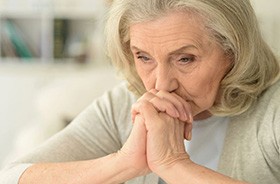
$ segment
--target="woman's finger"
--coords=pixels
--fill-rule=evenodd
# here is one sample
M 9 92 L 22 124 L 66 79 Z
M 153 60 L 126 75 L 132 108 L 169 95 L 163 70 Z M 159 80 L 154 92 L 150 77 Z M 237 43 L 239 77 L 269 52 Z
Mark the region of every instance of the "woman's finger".
M 132 121 L 133 122 L 135 121 L 135 117 L 139 112 L 139 108 L 140 104 L 138 103 L 141 103 L 143 101 L 149 101 L 156 96 L 151 92 L 147 92 L 141 96 L 137 101 L 136 103 L 132 105 L 131 111 L 131 115 Z
M 192 139 L 192 123 L 186 123 L 184 129 L 184 138 L 189 141 Z
M 132 120 L 134 123 L 135 117 L 140 111 L 139 105 L 140 107 L 142 102 L 148 102 L 152 103 L 155 108 L 158 112 L 164 112 L 174 118 L 178 118 L 181 121 L 189 123 L 192 123 L 193 119 L 192 116 L 191 107 L 189 103 L 185 100 L 175 93 L 170 93 L 166 91 L 158 91 L 154 89 L 147 92 L 143 95 L 143 96 L 139 98 L 135 104 L 133 105 L 131 110 Z
M 160 98 L 168 101 L 174 105 L 176 109 L 179 113 L 179 120 L 183 121 L 184 122 L 192 122 L 192 114 L 190 104 L 181 97 L 175 93 L 171 93 L 164 91 L 160 91 L 156 93 L 156 96 L 160 97 Z
M 149 101 L 145 100 L 140 101 L 134 104 L 132 107 L 131 113 L 132 117 L 132 120 L 134 123 L 136 115 L 140 113 L 142 105 L 147 102 L 151 103 L 157 112 L 164 112 L 170 116 L 174 118 L 179 118 L 180 115 L 176 108 L 170 101 L 161 99 L 159 97 L 155 97 Z
M 159 112 L 165 112 L 169 115 L 174 118 L 179 118 L 180 116 L 180 114 L 177 108 L 179 109 L 179 108 L 175 106 L 173 102 L 172 102 L 166 98 L 162 98 L 156 95 L 157 91 L 155 90 L 151 90 L 138 99 L 136 103 L 133 105 L 131 110 L 132 122 L 136 121 L 135 120 L 135 116 L 140 112 L 140 107 L 142 102 L 148 102 L 152 103 L 155 109 Z M 185 121 L 185 119 L 181 118 L 181 121 Z M 177 104 L 179 104 L 178 101 Z M 181 116 L 182 118 L 182 115 Z
M 181 102 L 184 110 L 185 110 L 185 111 L 187 118 L 188 123 L 192 123 L 193 122 L 193 118 L 191 106 L 189 102 L 188 102 L 184 99 L 175 93 L 171 93 L 173 94 L 173 97 L 177 98 L 177 100 Z

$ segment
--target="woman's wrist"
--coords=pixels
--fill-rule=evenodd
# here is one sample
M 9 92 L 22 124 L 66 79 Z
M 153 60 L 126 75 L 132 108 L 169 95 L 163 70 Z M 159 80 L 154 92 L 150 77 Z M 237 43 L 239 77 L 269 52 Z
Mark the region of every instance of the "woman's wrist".
M 189 159 L 181 159 L 168 166 L 162 167 L 158 170 L 156 174 L 160 177 L 167 183 L 172 184 L 177 184 L 179 180 L 181 184 L 203 183 L 216 184 L 220 183 L 235 184 L 248 184 L 245 182 L 239 181 L 226 176 L 207 168 L 199 165 L 193 162 Z
M 147 167 L 143 167 L 141 164 L 134 162 L 133 161 L 128 159 L 127 155 L 124 154 L 120 151 L 118 151 L 118 152 L 114 154 L 116 161 L 117 164 L 115 165 L 120 165 L 122 166 L 123 174 L 127 176 L 127 178 L 134 178 L 139 176 L 143 176 L 149 173 L 150 171 Z
M 189 157 L 185 157 L 185 159 L 182 157 L 179 158 L 181 159 L 178 159 L 171 164 L 165 165 L 160 167 L 155 171 L 157 175 L 165 181 L 165 182 L 170 184 L 174 184 L 178 183 L 179 180 L 181 184 L 186 183 L 183 181 L 186 181 L 187 184 L 189 180 L 186 178 L 191 178 L 190 173 L 187 171 L 191 170 L 192 167 L 194 167 L 195 163 L 190 160 Z
M 180 153 L 173 157 L 168 159 L 163 163 L 159 164 L 155 166 L 151 166 L 153 172 L 160 176 L 163 176 L 169 173 L 171 172 L 169 171 L 175 170 L 180 168 L 184 165 L 185 167 L 193 163 L 190 159 L 189 155 L 186 153 Z
M 122 183 L 131 179 L 138 176 L 140 174 L 132 167 L 131 166 L 129 162 L 127 162 L 118 152 L 116 153 L 110 154 L 109 157 L 111 157 L 111 163 L 112 164 L 108 165 L 108 170 L 111 170 L 112 175 L 109 183 Z

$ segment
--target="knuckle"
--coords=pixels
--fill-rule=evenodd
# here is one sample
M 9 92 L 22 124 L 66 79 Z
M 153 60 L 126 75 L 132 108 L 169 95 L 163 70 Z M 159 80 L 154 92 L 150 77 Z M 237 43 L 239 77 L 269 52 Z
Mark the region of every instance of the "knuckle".
M 144 99 L 149 99 L 153 97 L 154 95 L 154 94 L 150 92 L 146 92 L 142 97 Z
M 147 100 L 140 100 L 142 101 L 137 101 L 136 103 L 132 105 L 131 110 L 132 113 L 138 112 L 144 109 L 147 109 L 150 104 Z
M 173 120 L 173 118 L 172 117 L 165 113 L 159 113 L 159 117 L 162 119 L 166 120 L 167 121 Z
M 165 98 L 163 97 L 170 93 L 167 92 L 162 90 L 161 90 L 157 92 L 157 96 L 162 97 L 160 98 Z
M 146 100 L 142 100 L 144 101 L 141 101 L 141 103 L 139 103 L 140 108 L 145 109 L 149 108 L 151 104 L 150 103 L 150 102 Z

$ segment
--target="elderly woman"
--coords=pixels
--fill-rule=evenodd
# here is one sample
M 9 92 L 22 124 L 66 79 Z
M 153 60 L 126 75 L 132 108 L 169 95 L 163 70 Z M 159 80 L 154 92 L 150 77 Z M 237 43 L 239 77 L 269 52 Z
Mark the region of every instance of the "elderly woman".
M 97 100 L 82 113 L 66 128 L 32 153 L 14 163 L 1 172 L 1 183 L 111 183 L 149 184 L 168 183 L 259 183 L 274 184 L 280 182 L 280 97 L 279 65 L 275 57 L 262 38 L 254 12 L 248 0 L 117 0 L 113 3 L 108 22 L 107 29 L 108 53 L 116 67 L 123 73 L 128 82 L 117 87 Z

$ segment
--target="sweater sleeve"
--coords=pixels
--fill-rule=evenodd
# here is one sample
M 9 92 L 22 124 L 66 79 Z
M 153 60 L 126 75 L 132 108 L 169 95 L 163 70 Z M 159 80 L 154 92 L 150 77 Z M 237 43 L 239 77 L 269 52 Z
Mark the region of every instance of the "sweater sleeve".
M 25 170 L 33 164 L 27 164 L 21 163 L 23 164 L 12 164 L 3 169 L 0 173 L 0 183 L 3 184 L 17 184 L 20 177 Z
M 120 149 L 127 138 L 131 130 L 130 113 L 130 108 L 135 97 L 128 91 L 125 84 L 121 84 L 121 85 L 106 93 L 100 98 L 96 100 L 84 111 L 79 115 L 65 128 L 29 154 L 12 163 L 0 172 L 0 184 L 17 184 L 20 177 L 25 170 L 34 163 L 47 162 L 63 162 L 85 160 L 93 159 L 101 157 L 117 151 Z

